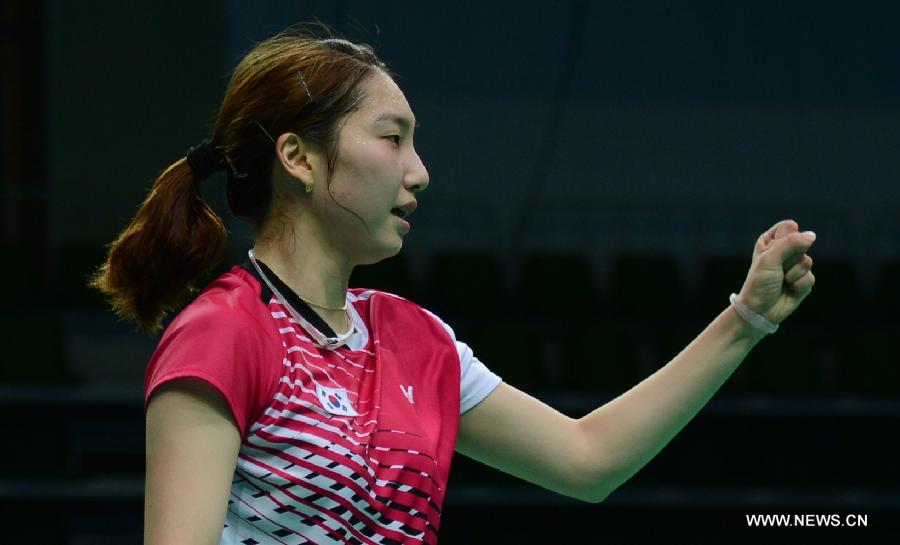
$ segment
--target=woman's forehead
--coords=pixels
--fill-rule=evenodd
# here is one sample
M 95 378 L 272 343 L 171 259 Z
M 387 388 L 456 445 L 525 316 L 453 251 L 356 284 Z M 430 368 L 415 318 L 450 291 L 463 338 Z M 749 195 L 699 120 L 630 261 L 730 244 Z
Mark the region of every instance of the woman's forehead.
M 403 93 L 392 79 L 386 74 L 378 70 L 363 83 L 365 95 L 359 110 L 360 116 L 366 123 L 371 125 L 397 123 L 401 125 L 411 125 L 415 123 L 414 115 Z

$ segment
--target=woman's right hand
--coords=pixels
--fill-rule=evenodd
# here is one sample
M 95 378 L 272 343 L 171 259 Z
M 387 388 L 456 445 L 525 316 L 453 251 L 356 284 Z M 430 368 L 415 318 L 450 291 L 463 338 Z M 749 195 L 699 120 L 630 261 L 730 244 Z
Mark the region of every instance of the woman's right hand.
M 144 533 L 144 545 L 218 545 L 221 539 L 230 490 L 240 445 L 240 434 L 223 395 L 209 383 L 196 378 L 179 378 L 161 385 L 153 394 L 148 404 L 146 416 L 146 471 Z
M 775 224 L 758 238 L 755 245 L 750 269 L 738 298 L 742 303 L 774 324 L 778 324 L 791 315 L 811 292 L 815 283 L 815 277 L 812 272 L 813 260 L 807 253 L 815 241 L 815 235 L 812 231 L 800 232 L 798 224 L 794 220 L 786 219 Z

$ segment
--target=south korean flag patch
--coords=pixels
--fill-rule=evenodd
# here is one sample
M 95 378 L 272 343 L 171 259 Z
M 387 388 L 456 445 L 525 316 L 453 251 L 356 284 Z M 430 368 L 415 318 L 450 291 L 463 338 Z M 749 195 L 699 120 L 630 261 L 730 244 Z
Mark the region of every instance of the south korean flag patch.
M 350 403 L 346 390 L 342 388 L 331 388 L 325 387 L 316 383 L 316 390 L 320 403 L 325 410 L 334 415 L 349 416 L 359 416 Z

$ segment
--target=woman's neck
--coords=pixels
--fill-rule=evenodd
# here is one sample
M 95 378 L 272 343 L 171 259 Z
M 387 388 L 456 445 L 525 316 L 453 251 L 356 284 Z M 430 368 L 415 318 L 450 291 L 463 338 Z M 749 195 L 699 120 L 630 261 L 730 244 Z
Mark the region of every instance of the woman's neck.
M 346 310 L 340 310 L 346 303 L 349 278 L 352 268 L 340 263 L 312 245 L 305 247 L 298 245 L 303 251 L 288 252 L 279 244 L 257 244 L 253 251 L 255 257 L 264 263 L 296 294 L 303 300 L 338 334 L 346 332 L 350 327 L 351 322 Z

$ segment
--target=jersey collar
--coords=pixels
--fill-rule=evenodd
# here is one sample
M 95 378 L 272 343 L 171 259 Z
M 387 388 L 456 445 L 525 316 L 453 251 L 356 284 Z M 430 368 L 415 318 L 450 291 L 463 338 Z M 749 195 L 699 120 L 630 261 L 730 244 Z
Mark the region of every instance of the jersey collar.
M 305 302 L 273 272 L 270 268 L 257 258 L 256 260 L 260 267 L 281 294 L 287 299 L 289 304 L 299 313 L 314 327 L 325 336 L 330 338 L 337 337 L 337 333 Z M 261 286 L 261 298 L 265 304 L 268 304 L 274 294 L 272 292 L 258 273 L 248 257 L 240 266 L 256 278 Z

